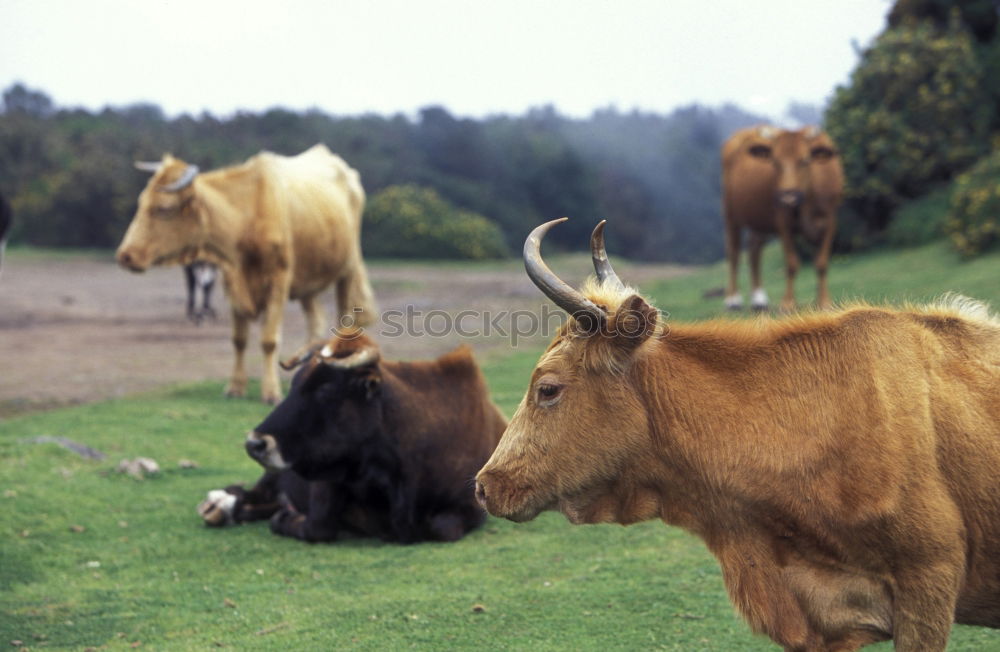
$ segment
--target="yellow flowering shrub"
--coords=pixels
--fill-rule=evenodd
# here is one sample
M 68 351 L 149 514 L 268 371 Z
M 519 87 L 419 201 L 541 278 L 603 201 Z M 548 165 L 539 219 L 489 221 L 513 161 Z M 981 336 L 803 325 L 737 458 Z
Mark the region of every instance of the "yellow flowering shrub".
M 957 251 L 965 257 L 973 257 L 996 245 L 1000 239 L 1000 150 L 982 160 L 956 179 L 950 211 L 945 222 L 945 229 Z
M 362 227 L 363 251 L 365 256 L 399 258 L 458 259 L 482 260 L 509 256 L 509 251 L 501 231 L 496 223 L 481 215 L 457 208 L 432 189 L 410 184 L 389 186 L 376 194 L 368 201 Z

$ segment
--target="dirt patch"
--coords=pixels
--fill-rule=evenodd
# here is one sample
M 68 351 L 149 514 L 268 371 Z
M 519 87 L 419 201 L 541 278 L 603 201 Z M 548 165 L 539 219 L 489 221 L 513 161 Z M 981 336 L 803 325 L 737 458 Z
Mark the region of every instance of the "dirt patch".
M 0 283 L 0 418 L 30 411 L 127 395 L 174 383 L 227 378 L 232 362 L 228 308 L 220 287 L 213 299 L 219 318 L 197 326 L 186 319 L 183 274 L 178 268 L 156 269 L 138 276 L 121 270 L 109 258 L 51 257 L 14 252 L 6 257 Z M 370 264 L 370 272 L 382 319 L 373 329 L 387 357 L 413 359 L 437 356 L 463 342 L 471 345 L 481 359 L 510 352 L 512 346 L 542 346 L 562 315 L 535 290 L 517 260 L 507 264 L 468 265 L 412 263 Z M 645 281 L 688 273 L 686 267 L 619 264 L 620 276 L 640 287 Z M 288 355 L 304 343 L 304 320 L 298 305 L 288 305 L 281 351 Z M 587 258 L 572 256 L 553 264 L 567 280 L 577 283 L 589 272 Z M 246 366 L 251 376 L 259 377 L 260 359 L 257 327 L 253 328 Z M 336 304 L 332 292 L 322 296 L 330 316 Z

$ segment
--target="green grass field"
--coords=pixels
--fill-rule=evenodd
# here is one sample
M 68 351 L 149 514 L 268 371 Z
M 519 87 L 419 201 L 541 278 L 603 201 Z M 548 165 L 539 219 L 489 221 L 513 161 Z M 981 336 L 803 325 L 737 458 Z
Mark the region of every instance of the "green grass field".
M 554 513 L 521 526 L 491 518 L 485 527 L 458 543 L 396 546 L 363 539 L 316 545 L 271 536 L 266 523 L 223 529 L 203 528 L 194 508 L 208 489 L 256 479 L 260 470 L 242 451 L 243 434 L 266 414 L 267 408 L 251 400 L 223 400 L 221 380 L 174 388 L 147 395 L 29 415 L 0 422 L 0 646 L 18 645 L 34 649 L 287 649 L 714 650 L 775 650 L 768 640 L 751 635 L 729 606 L 717 565 L 700 542 L 681 531 L 654 522 L 633 526 L 573 526 Z M 999 303 L 1000 254 L 961 264 L 941 244 L 923 248 L 838 259 L 831 269 L 831 288 L 837 298 L 926 300 L 951 290 Z M 673 320 L 717 316 L 722 299 L 702 299 L 702 291 L 723 284 L 722 266 L 713 266 L 692 276 L 649 284 L 643 288 Z M 484 365 L 496 400 L 509 416 L 519 400 L 538 352 L 519 350 Z M 953 632 L 951 650 L 1000 650 L 1000 631 L 958 626 Z M 120 459 L 143 455 L 157 459 L 162 473 L 140 481 L 114 471 Z M 106 453 L 104 461 L 87 460 L 52 443 L 32 443 L 40 436 L 67 437 Z M 781 297 L 780 261 L 773 247 L 767 251 L 766 265 L 772 301 Z M 813 296 L 812 269 L 805 269 L 799 282 L 799 299 Z M 195 460 L 198 468 L 180 468 L 181 459 Z

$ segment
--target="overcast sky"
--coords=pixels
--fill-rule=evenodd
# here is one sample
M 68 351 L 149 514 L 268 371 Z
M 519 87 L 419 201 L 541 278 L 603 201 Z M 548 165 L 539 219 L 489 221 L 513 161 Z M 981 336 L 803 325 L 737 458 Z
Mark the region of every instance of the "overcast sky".
M 59 106 L 101 107 L 142 102 L 158 103 L 168 114 L 211 112 L 222 117 L 240 109 L 257 111 L 279 105 L 296 110 L 316 107 L 333 114 L 413 112 L 424 105 L 442 105 L 456 115 L 478 117 L 497 113 L 520 114 L 530 107 L 552 104 L 563 114 L 584 118 L 598 107 L 665 112 L 693 102 L 715 106 L 731 101 L 753 111 L 781 115 L 790 100 L 822 105 L 838 84 L 844 84 L 858 60 L 851 41 L 866 46 L 883 27 L 889 0 L 421 0 L 269 0 L 1 0 L 0 5 L 0 88 L 19 81 L 48 93 Z

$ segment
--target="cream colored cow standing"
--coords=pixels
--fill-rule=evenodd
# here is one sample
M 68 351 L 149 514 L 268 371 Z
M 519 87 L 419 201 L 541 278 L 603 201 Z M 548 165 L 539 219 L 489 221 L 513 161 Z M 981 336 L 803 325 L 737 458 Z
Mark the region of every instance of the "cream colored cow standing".
M 117 251 L 120 265 L 138 273 L 153 265 L 184 264 L 197 260 L 211 261 L 220 268 L 232 309 L 235 364 L 226 392 L 229 396 L 244 396 L 248 380 L 243 361 L 251 319 L 263 318 L 261 340 L 264 362 L 261 391 L 264 402 L 277 403 L 281 397 L 277 369 L 284 305 L 287 300 L 299 300 L 307 318 L 309 342 L 326 339 L 326 321 L 316 297 L 331 285 L 335 285 L 339 312 L 361 326 L 374 319 L 374 303 L 360 248 L 360 226 L 365 197 L 358 173 L 321 143 L 292 158 L 263 151 L 239 165 L 203 173 L 169 154 L 155 164 L 136 164 L 154 174 L 139 197 L 138 209 Z

